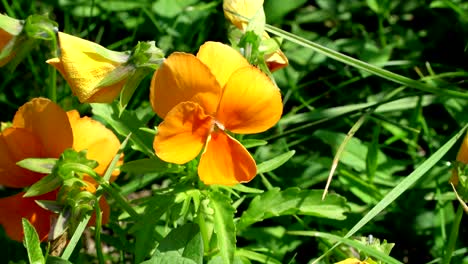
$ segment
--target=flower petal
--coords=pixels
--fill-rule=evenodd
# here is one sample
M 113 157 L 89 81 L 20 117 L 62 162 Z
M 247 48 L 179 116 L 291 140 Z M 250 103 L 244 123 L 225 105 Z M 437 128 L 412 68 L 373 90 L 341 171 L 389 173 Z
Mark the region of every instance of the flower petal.
M 201 46 L 197 54 L 197 58 L 198 58 L 209 68 L 212 73 L 216 78 L 221 87 L 224 87 L 226 83 L 233 73 L 240 68 L 250 65 L 246 59 L 237 51 L 231 47 L 227 45 L 217 42 L 207 42 Z
M 73 141 L 73 134 L 66 113 L 56 104 L 45 98 L 36 98 L 20 107 L 14 117 L 12 124 L 13 127 L 17 127 L 24 128 L 36 135 L 40 142 L 44 148 L 44 157 L 58 158 L 65 149 L 72 147 Z
M 98 174 L 103 175 L 107 169 L 110 163 L 117 153 L 120 146 L 120 142 L 113 132 L 104 126 L 103 124 L 88 117 L 84 117 L 80 118 L 79 113 L 75 110 L 67 111 L 73 133 L 73 149 L 77 151 L 87 150 L 87 158 L 98 162 L 100 164 L 94 169 Z M 113 181 L 118 174 L 117 170 L 112 179 Z
M 26 158 L 35 157 L 39 158 L 44 157 L 42 149 L 44 149 L 34 134 L 23 128 L 16 128 L 10 127 L 0 133 L 0 185 L 4 185 L 9 187 L 20 188 L 32 185 L 34 183 L 44 176 L 44 175 L 24 169 L 16 165 L 17 162 Z
M 256 13 L 260 11 L 263 7 L 263 0 L 223 0 L 223 8 L 225 17 L 233 24 L 240 29 L 245 30 L 249 21 L 247 20 L 255 16 Z
M 164 161 L 179 164 L 185 163 L 195 158 L 200 152 L 205 144 L 207 138 L 213 125 L 213 118 L 205 114 L 201 106 L 192 102 L 185 102 L 179 104 L 170 111 L 162 123 L 158 126 L 158 133 L 154 140 L 153 146 L 157 156 Z
M 40 207 L 40 206 L 36 204 L 35 200 L 55 200 L 55 192 L 48 193 L 40 196 L 23 198 L 24 192 L 22 192 L 12 196 L 3 198 L 0 199 L 0 222 L 9 237 L 14 240 L 21 242 L 23 238 L 22 218 L 28 219 L 35 228 L 38 233 L 40 241 L 44 241 L 47 237 L 50 229 L 50 218 L 53 213 Z
M 61 57 L 48 60 L 47 62 L 56 68 L 61 74 L 70 86 L 74 94 L 79 98 L 80 102 L 95 102 L 108 103 L 112 102 L 119 93 L 125 83 L 125 79 L 104 87 L 99 87 L 99 83 L 117 67 L 126 62 L 128 55 L 123 53 L 111 51 L 93 42 L 82 39 L 74 36 L 59 32 L 59 37 L 61 52 Z
M 221 130 L 217 130 L 212 133 L 205 150 L 201 157 L 198 169 L 198 173 L 201 180 L 206 184 L 236 185 L 237 183 L 248 182 L 254 178 L 256 174 L 256 165 L 255 161 L 244 146 Z
M 266 75 L 252 65 L 238 70 L 234 73 L 226 84 L 217 114 L 216 119 L 223 124 L 225 128 L 235 133 L 247 134 L 262 132 L 270 128 L 277 123 L 281 116 L 282 112 L 282 103 L 280 91 L 276 86 Z
M 150 94 L 150 98 L 153 109 L 163 119 L 170 110 L 181 102 L 190 101 L 197 103 L 204 109 L 206 114 L 212 114 L 216 111 L 221 93 L 221 88 L 213 75 L 207 66 L 194 56 L 190 54 L 176 52 L 169 56 L 155 73 L 151 83 Z

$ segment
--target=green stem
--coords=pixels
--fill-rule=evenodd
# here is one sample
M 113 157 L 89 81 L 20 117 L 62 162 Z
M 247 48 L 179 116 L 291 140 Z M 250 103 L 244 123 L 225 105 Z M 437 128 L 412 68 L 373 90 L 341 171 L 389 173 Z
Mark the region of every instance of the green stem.
M 461 204 L 459 204 L 453 224 L 451 230 L 449 239 L 446 250 L 445 250 L 443 258 L 442 264 L 450 264 L 451 259 L 456 245 L 456 242 L 458 238 L 458 234 L 461 221 L 464 212 L 463 208 Z
M 57 72 L 55 68 L 51 66 L 49 66 L 49 80 L 50 82 L 47 88 L 47 97 L 53 102 L 57 102 L 57 88 L 56 86 Z M 51 32 L 51 36 L 53 36 L 53 38 L 51 42 L 52 44 L 52 53 L 53 57 L 58 57 L 57 51 L 58 51 L 57 39 L 57 35 L 53 32 Z
M 203 242 L 204 248 L 204 253 L 209 252 L 209 243 L 210 245 L 208 230 L 203 214 L 202 207 L 201 205 L 200 207 L 197 218 L 199 227 Z
M 379 37 L 381 48 L 385 48 L 386 46 L 386 39 L 384 30 L 383 23 L 384 18 L 382 14 L 378 14 L 378 24 L 379 30 L 378 28 Z
M 330 58 L 341 62 L 350 66 L 370 73 L 391 81 L 426 92 L 454 97 L 462 99 L 468 99 L 468 94 L 464 91 L 453 90 L 447 89 L 443 89 L 397 74 L 376 66 L 351 57 L 301 37 L 291 33 L 267 24 L 265 30 L 299 45 L 310 49 L 326 56 Z
M 96 199 L 95 213 L 96 217 L 95 235 L 96 253 L 100 264 L 104 264 L 105 262 L 102 250 L 101 240 L 100 238 L 102 223 L 102 212 L 99 205 L 99 199 L 100 198 Z
M 100 185 L 115 201 L 121 207 L 134 219 L 138 219 L 140 216 L 129 204 L 127 200 L 117 191 L 111 186 L 107 183 L 105 183 Z

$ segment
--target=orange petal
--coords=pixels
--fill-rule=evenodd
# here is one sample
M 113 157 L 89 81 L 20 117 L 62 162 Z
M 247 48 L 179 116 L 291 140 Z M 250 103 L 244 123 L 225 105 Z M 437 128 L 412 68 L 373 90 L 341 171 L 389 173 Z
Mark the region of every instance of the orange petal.
M 158 126 L 158 133 L 154 140 L 153 147 L 158 157 L 164 161 L 179 164 L 185 163 L 195 158 L 200 153 L 213 126 L 213 118 L 205 114 L 202 108 L 198 104 L 191 102 L 185 102 L 179 104 L 170 111 L 162 123 Z
M 28 219 L 35 228 L 38 233 L 40 240 L 43 241 L 47 238 L 50 228 L 50 218 L 53 213 L 40 207 L 40 206 L 36 204 L 35 200 L 55 200 L 55 192 L 48 193 L 40 196 L 23 198 L 24 192 L 22 192 L 12 196 L 3 198 L 0 199 L 0 222 L 9 237 L 14 240 L 22 242 L 23 237 L 22 218 Z
M 43 98 L 36 98 L 20 107 L 14 117 L 12 125 L 14 127 L 18 127 L 25 128 L 37 136 L 37 137 L 44 148 L 44 153 L 45 157 L 58 158 L 65 149 L 72 147 L 73 141 L 72 131 L 66 113 L 59 106 L 47 99 Z
M 256 162 L 242 144 L 219 129 L 212 133 L 205 150 L 201 157 L 198 169 L 198 173 L 201 180 L 206 184 L 210 184 L 233 185 L 244 182 L 248 182 L 254 178 L 256 174 Z
M 197 103 L 204 109 L 206 114 L 213 114 L 217 108 L 221 92 L 221 88 L 213 75 L 207 66 L 194 56 L 190 54 L 176 52 L 170 55 L 155 73 L 151 83 L 150 94 L 150 98 L 153 109 L 160 117 L 165 118 L 166 114 L 174 107 L 181 102 L 190 101 Z
M 237 51 L 231 47 L 227 45 L 217 42 L 207 42 L 201 46 L 197 55 L 197 57 L 209 68 L 212 73 L 216 78 L 221 87 L 224 87 L 226 83 L 232 74 L 238 69 L 249 65 L 248 61 Z
M 288 66 L 288 59 L 280 49 L 279 49 L 274 52 L 270 54 L 265 55 L 265 61 L 267 65 L 271 72 L 281 69 L 287 66 Z
M 112 102 L 119 93 L 125 83 L 125 80 L 116 81 L 116 83 L 103 87 L 99 87 L 99 83 L 116 68 L 127 61 L 128 55 L 123 53 L 111 51 L 93 42 L 82 39 L 74 36 L 59 32 L 59 39 L 61 51 L 61 57 L 46 61 L 58 70 L 70 86 L 74 94 L 79 98 L 80 102 L 95 102 L 108 103 Z
M 95 170 L 98 174 L 103 175 L 110 163 L 117 153 L 120 146 L 120 142 L 113 132 L 100 123 L 88 117 L 84 117 L 80 118 L 79 113 L 75 110 L 67 112 L 73 133 L 74 142 L 73 143 L 73 149 L 77 151 L 87 150 L 87 158 L 98 162 L 99 164 Z
M 35 135 L 23 128 L 16 128 L 10 127 L 0 133 L 0 185 L 4 185 L 10 187 L 20 188 L 32 185 L 34 183 L 44 176 L 19 167 L 16 163 L 26 158 L 35 157 L 39 158 L 44 157 L 42 149 L 44 149 Z
M 282 102 L 280 92 L 276 86 L 266 75 L 252 65 L 238 70 L 232 75 L 225 87 L 216 118 L 221 123 L 229 130 L 235 133 L 247 134 L 263 132 L 275 125 L 280 118 L 282 113 Z
M 467 133 L 464 138 L 461 146 L 460 147 L 459 151 L 457 155 L 457 161 L 459 161 L 465 164 L 468 164 L 468 133 Z

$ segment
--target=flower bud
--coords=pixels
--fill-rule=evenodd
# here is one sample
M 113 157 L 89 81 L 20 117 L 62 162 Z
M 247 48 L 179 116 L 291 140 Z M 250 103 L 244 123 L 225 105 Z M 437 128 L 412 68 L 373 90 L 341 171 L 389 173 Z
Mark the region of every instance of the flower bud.
M 13 58 L 15 53 L 14 49 L 17 38 L 20 34 L 23 29 L 23 21 L 19 20 L 0 14 L 0 67 L 4 66 L 7 63 Z

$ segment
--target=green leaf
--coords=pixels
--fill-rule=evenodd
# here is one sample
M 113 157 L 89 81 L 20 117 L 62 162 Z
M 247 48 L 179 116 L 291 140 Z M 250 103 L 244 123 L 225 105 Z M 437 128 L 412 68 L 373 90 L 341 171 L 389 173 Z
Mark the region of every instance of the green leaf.
M 175 252 L 179 254 L 179 256 L 193 260 L 195 263 L 202 264 L 204 251 L 202 238 L 200 232 L 198 225 L 192 223 L 188 223 L 180 227 L 174 229 L 159 243 L 160 245 L 157 249 L 157 253 L 164 253 Z
M 210 201 L 209 205 L 214 211 L 214 231 L 217 237 L 217 243 L 223 263 L 229 264 L 233 263 L 234 258 L 234 254 L 236 247 L 236 229 L 234 223 L 234 208 L 232 207 L 230 199 L 221 193 L 219 192 L 210 192 L 209 195 Z
M 255 223 L 268 218 L 285 215 L 307 215 L 338 220 L 342 220 L 346 218 L 344 214 L 349 211 L 345 198 L 335 194 L 330 194 L 322 202 L 322 190 L 304 190 L 294 187 L 282 191 L 278 188 L 275 188 L 255 197 L 250 204 L 248 208 L 242 215 L 237 225 L 239 231 Z
M 52 170 L 58 159 L 52 158 L 27 158 L 15 163 L 19 166 L 26 169 L 34 172 L 46 174 L 51 174 Z
M 23 218 L 22 219 L 22 224 L 24 232 L 24 245 L 27 250 L 28 255 L 29 263 L 34 264 L 44 264 L 45 262 L 44 256 L 42 254 L 42 250 L 41 250 L 39 237 L 34 227 L 27 219 Z
M 29 187 L 23 197 L 31 197 L 41 195 L 49 192 L 57 188 L 62 184 L 63 180 L 64 179 L 60 178 L 57 174 L 49 174 L 38 181 Z
M 254 139 L 246 139 L 241 141 L 242 145 L 246 148 L 250 148 L 260 146 L 266 145 L 268 142 L 264 140 Z
M 157 252 L 156 253 L 151 259 L 143 262 L 140 263 L 142 264 L 194 264 L 198 263 L 188 258 L 183 257 L 178 254 L 177 252 L 171 251 L 172 252 L 167 252 L 163 253 Z
M 69 261 L 61 258 L 60 257 L 52 256 L 48 256 L 47 259 L 46 264 L 71 264 L 73 263 Z
M 286 162 L 295 154 L 295 153 L 294 149 L 290 151 L 282 154 L 274 158 L 267 161 L 261 163 L 257 165 L 257 174 L 269 172 L 274 170 L 282 165 Z
M 114 105 L 94 103 L 96 104 L 91 104 L 93 114 L 97 116 L 114 128 L 117 133 L 125 137 L 132 133 L 130 140 L 132 148 L 136 150 L 140 151 L 151 157 L 155 156 L 154 152 L 151 146 L 153 143 L 154 135 L 145 132 L 140 130 L 141 127 L 146 127 L 146 125 L 141 118 L 138 118 L 137 113 L 124 110 L 120 114 L 117 104 L 112 104 Z M 152 112 L 152 117 L 154 114 Z
M 149 158 L 130 161 L 125 163 L 121 166 L 120 170 L 124 172 L 130 172 L 139 174 L 143 174 L 157 172 L 171 172 L 173 173 L 181 171 L 183 167 L 178 165 L 171 164 L 163 161 L 156 157 L 152 158 Z

